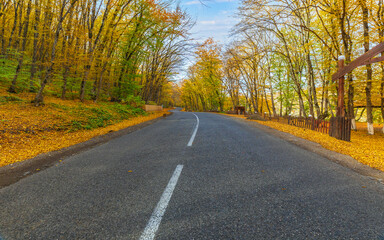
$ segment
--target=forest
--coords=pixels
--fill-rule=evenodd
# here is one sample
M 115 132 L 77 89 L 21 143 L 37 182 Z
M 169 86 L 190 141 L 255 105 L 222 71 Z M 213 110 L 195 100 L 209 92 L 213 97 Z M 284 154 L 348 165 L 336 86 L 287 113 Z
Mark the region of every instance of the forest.
M 192 25 L 191 18 L 172 1 L 138 0 L 0 0 L 0 85 L 10 93 L 30 92 L 35 94 L 32 101 L 35 106 L 44 105 L 44 95 L 48 94 L 64 99 L 70 99 L 120 102 L 134 105 L 139 102 L 154 103 L 169 103 L 172 90 L 172 77 L 180 66 L 188 47 L 188 32 Z
M 314 117 L 320 119 L 325 119 L 336 114 L 337 102 L 337 81 L 332 81 L 332 76 L 338 69 L 338 57 L 344 56 L 346 65 L 383 41 L 384 35 L 384 11 L 383 0 L 272 0 L 242 0 L 236 16 L 240 21 L 232 31 L 233 42 L 224 46 L 210 38 L 198 47 L 195 53 L 196 62 L 189 68 L 186 79 L 180 84 L 182 99 L 187 109 L 198 111 L 224 111 L 232 109 L 236 106 L 245 106 L 248 112 L 255 112 L 272 116 L 289 116 Z M 356 128 L 355 121 L 366 121 L 368 134 L 374 134 L 373 123 L 382 123 L 384 118 L 384 61 L 359 67 L 345 77 L 345 107 L 346 115 L 353 120 L 352 128 Z

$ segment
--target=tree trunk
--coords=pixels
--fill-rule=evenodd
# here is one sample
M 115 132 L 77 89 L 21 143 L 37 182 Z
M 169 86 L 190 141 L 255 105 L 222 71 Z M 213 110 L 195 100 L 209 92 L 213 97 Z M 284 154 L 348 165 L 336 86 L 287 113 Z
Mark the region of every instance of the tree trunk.
M 29 92 L 34 92 L 35 90 L 34 81 L 36 70 L 37 53 L 38 47 L 38 43 L 39 33 L 38 28 L 40 20 L 40 11 L 39 0 L 35 0 L 35 20 L 33 30 L 34 30 L 33 39 L 33 52 L 32 57 L 31 68 L 30 73 L 31 71 L 30 80 Z
M 66 99 L 67 86 L 68 78 L 70 67 L 67 63 L 65 67 L 64 66 L 63 80 L 62 91 L 61 95 L 61 99 Z
M 381 107 L 381 111 L 383 126 L 382 131 L 384 134 L 384 63 L 381 63 L 381 81 L 380 90 L 381 104 L 380 109 Z M 384 53 L 381 53 L 381 56 L 384 56 Z
M 75 4 L 76 4 L 77 0 L 73 0 L 69 8 L 66 13 L 64 13 L 67 1 L 64 1 L 61 7 L 55 34 L 54 40 L 51 51 L 51 55 L 50 64 L 48 68 L 47 69 L 46 74 L 43 81 L 42 80 L 41 86 L 33 102 L 34 102 L 35 106 L 39 106 L 39 105 L 43 104 L 43 92 L 46 85 L 52 74 L 55 59 L 56 55 L 56 48 L 60 34 L 62 28 L 62 24 L 64 20 L 67 15 L 72 9 Z
M 8 88 L 8 92 L 15 93 L 16 93 L 16 89 L 17 79 L 20 72 L 23 66 L 24 54 L 25 48 L 26 50 L 27 37 L 29 25 L 29 20 L 31 9 L 32 0 L 29 0 L 27 8 L 27 11 L 25 19 L 23 25 L 24 25 L 24 29 L 22 39 L 23 39 L 21 49 L 19 53 L 18 62 L 18 63 L 14 77 L 11 85 L 9 89 Z
M 269 77 L 269 81 L 270 87 L 269 85 L 271 97 L 271 101 L 273 116 L 276 116 L 277 115 L 276 110 L 274 99 L 274 97 L 272 85 L 272 80 L 270 74 Z
M 264 86 L 264 92 L 265 100 L 267 108 L 269 115 L 269 116 L 273 116 L 272 115 L 269 105 L 266 92 L 266 88 Z
M 0 14 L 0 17 L 2 17 L 2 22 L 0 34 L 1 42 L 1 50 L 0 55 L 5 55 L 6 53 L 6 41 L 5 32 L 6 18 L 6 14 Z M 5 12 L 6 11 L 5 6 L 6 8 L 5 4 L 1 10 Z M 9 3 L 6 5 L 9 6 Z
M 282 117 L 283 113 L 283 92 L 281 78 L 280 70 L 277 74 L 279 85 L 279 104 L 280 102 L 279 116 Z
M 103 82 L 104 71 L 105 73 L 107 63 L 105 63 L 100 74 L 100 77 L 99 77 L 96 91 L 95 102 L 97 102 L 100 96 L 102 84 Z
M 14 45 L 13 47 L 16 51 L 16 49 L 20 49 L 20 41 L 22 33 L 23 27 L 22 21 L 23 17 L 24 1 L 25 0 L 20 0 L 20 4 L 19 9 L 20 10 L 18 16 L 19 18 L 18 23 L 19 21 L 18 32 L 16 39 L 16 41 L 14 41 Z
M 298 91 L 298 95 L 300 108 L 300 117 L 305 116 L 303 117 L 307 117 L 307 115 L 305 109 L 304 102 L 302 96 L 301 91 Z
M 371 96 L 372 84 L 372 71 L 371 64 L 367 64 L 366 66 L 367 74 L 366 89 L 365 87 L 366 96 L 367 118 L 367 126 L 368 134 L 373 135 L 374 133 L 373 123 L 372 104 Z M 365 52 L 369 52 L 369 22 L 368 24 L 369 11 L 366 5 L 366 4 L 365 0 L 360 0 L 361 2 L 360 3 L 362 8 L 363 18 L 364 40 L 364 46 Z
M 14 35 L 17 25 L 18 15 L 18 10 L 20 6 L 20 0 L 14 3 L 14 19 L 12 28 L 8 43 L 8 47 L 6 48 L 10 48 L 12 44 L 13 35 Z M 6 53 L 6 58 L 8 58 L 8 53 Z M 20 22 L 19 24 L 21 24 Z
M 338 18 L 340 29 L 342 39 L 343 49 L 345 57 L 345 63 L 348 64 L 351 62 L 352 46 L 352 41 L 351 37 L 346 30 L 345 24 L 349 25 L 349 18 L 346 17 L 347 5 L 348 1 L 342 1 L 342 12 L 340 16 Z M 352 73 L 347 74 L 348 90 L 348 103 L 347 109 L 348 113 L 347 116 L 352 119 L 352 129 L 355 128 L 354 103 L 354 85 L 353 80 Z
M 310 57 L 309 53 L 307 53 L 305 59 L 306 57 L 307 69 L 306 76 L 307 84 L 308 90 L 307 88 L 308 94 L 308 102 L 309 106 L 310 116 L 314 117 L 315 115 L 314 113 L 313 98 L 312 84 L 313 82 L 311 78 L 312 78 L 311 71 L 311 64 Z
M 379 26 L 378 30 L 379 32 L 379 38 L 382 42 L 384 39 L 384 11 L 383 0 L 380 0 L 379 3 L 379 10 L 377 11 L 377 15 Z M 380 94 L 381 99 L 380 103 L 381 105 L 380 106 L 382 118 L 383 126 L 382 131 L 384 134 L 384 63 L 382 62 L 380 63 L 381 69 L 381 75 Z M 384 57 L 384 52 L 383 53 L 382 51 L 381 56 Z

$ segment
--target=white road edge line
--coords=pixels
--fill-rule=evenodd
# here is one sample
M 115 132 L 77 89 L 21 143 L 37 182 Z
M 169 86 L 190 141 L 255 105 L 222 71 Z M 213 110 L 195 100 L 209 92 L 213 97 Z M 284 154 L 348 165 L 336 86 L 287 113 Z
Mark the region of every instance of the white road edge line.
M 188 143 L 187 147 L 188 145 L 188 147 L 192 146 L 194 140 L 199 126 L 199 119 L 197 115 L 193 113 L 192 114 L 196 117 L 197 121 L 195 128 L 189 142 Z
M 153 240 L 161 222 L 163 216 L 165 212 L 172 195 L 181 173 L 183 168 L 183 165 L 178 165 L 175 170 L 157 205 L 150 219 L 139 240 Z

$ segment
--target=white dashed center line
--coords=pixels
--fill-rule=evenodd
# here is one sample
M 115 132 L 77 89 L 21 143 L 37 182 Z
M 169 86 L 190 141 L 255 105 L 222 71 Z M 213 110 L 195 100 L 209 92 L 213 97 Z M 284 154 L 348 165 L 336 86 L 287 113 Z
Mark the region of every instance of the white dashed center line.
M 140 240 L 153 240 L 161 222 L 163 216 L 165 212 L 172 195 L 181 173 L 183 168 L 183 165 L 178 165 L 175 170 L 157 205 L 149 221 L 140 238 Z

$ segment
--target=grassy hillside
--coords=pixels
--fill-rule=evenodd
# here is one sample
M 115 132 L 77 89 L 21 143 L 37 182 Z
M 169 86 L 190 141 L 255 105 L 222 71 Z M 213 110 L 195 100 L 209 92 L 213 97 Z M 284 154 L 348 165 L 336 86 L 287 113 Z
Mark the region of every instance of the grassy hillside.
M 0 166 L 31 158 L 41 153 L 60 149 L 89 139 L 96 136 L 121 129 L 162 116 L 164 112 L 152 113 L 147 113 L 140 108 L 125 104 L 105 102 L 99 103 L 87 102 L 83 103 L 76 100 L 62 100 L 52 96 L 45 98 L 45 105 L 37 107 L 33 106 L 30 102 L 34 95 L 30 93 L 9 94 L 4 88 L 0 90 L 0 152 L 2 153 L 0 157 Z

